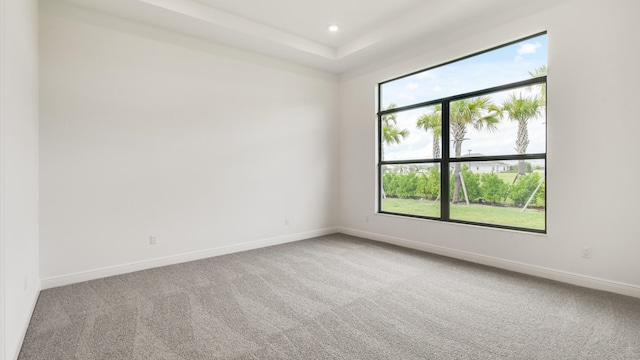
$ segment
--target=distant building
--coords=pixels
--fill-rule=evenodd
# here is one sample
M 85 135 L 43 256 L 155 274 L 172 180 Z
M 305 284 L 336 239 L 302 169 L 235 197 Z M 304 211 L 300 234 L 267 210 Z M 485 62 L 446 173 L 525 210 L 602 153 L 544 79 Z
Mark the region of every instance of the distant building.
M 473 173 L 499 173 L 504 172 L 509 170 L 510 164 L 500 161 L 481 161 L 477 162 L 464 162 L 461 164 L 466 164 Z M 473 157 L 484 156 L 484 154 L 476 153 L 462 155 L 462 157 Z

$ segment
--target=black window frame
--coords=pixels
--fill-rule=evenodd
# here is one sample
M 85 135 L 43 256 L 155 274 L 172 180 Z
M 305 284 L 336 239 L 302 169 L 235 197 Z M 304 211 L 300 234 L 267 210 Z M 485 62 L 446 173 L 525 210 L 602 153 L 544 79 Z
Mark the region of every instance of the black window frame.
M 545 208 L 544 217 L 544 229 L 539 229 L 455 219 L 450 219 L 450 201 L 442 201 L 450 198 L 450 192 L 451 178 L 450 165 L 456 163 L 488 161 L 532 160 L 543 160 L 545 164 L 544 170 L 545 182 L 545 188 L 547 188 L 547 130 L 545 126 L 545 153 L 478 156 L 451 158 L 449 143 L 450 143 L 450 104 L 455 101 L 530 86 L 548 84 L 546 75 L 455 95 L 393 108 L 385 110 L 380 109 L 382 105 L 382 86 L 390 82 L 476 56 L 520 42 L 546 34 L 548 32 L 542 32 L 463 57 L 382 82 L 378 84 L 377 141 L 378 148 L 377 159 L 377 196 L 378 202 L 377 213 L 404 217 L 425 219 L 494 228 L 547 234 L 547 212 Z M 383 160 L 383 116 L 404 111 L 430 106 L 441 104 L 441 120 L 442 124 L 441 147 L 441 155 L 439 159 L 427 158 L 404 160 Z M 383 165 L 410 165 L 413 164 L 440 164 L 440 217 L 435 217 L 386 211 L 382 210 L 383 180 Z M 545 102 L 544 111 L 545 119 L 547 114 L 547 107 Z M 545 207 L 547 203 L 545 190 Z

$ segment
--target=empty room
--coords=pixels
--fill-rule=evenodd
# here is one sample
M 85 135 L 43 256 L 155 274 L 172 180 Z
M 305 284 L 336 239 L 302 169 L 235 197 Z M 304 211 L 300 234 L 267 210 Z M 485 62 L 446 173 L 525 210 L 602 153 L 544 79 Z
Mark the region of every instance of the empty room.
M 636 0 L 399 0 L 395 1 L 331 0 L 0 0 L 0 360 L 44 359 L 640 359 L 640 229 L 638 225 L 640 117 L 637 110 L 640 79 L 640 3 Z

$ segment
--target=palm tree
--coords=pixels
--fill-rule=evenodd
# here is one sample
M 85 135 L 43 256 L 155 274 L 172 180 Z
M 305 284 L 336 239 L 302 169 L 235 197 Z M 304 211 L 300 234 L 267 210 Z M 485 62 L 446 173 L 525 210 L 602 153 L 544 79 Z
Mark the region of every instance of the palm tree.
M 436 105 L 433 112 L 429 114 L 424 114 L 419 117 L 415 126 L 419 129 L 423 129 L 427 132 L 432 131 L 433 135 L 433 158 L 435 159 L 440 158 L 441 149 L 440 148 L 440 138 L 442 134 L 442 126 L 441 109 L 441 105 Z
M 399 144 L 403 139 L 409 136 L 409 132 L 406 128 L 401 130 L 396 126 L 397 122 L 397 117 L 396 113 L 390 113 L 382 116 L 382 140 L 385 145 Z M 385 110 L 396 108 L 396 104 L 392 103 Z M 381 150 L 384 151 L 384 145 Z
M 527 97 L 523 97 L 521 93 L 516 96 L 513 92 L 506 101 L 504 101 L 502 105 L 503 111 L 507 113 L 510 120 L 518 122 L 518 127 L 515 150 L 519 154 L 525 154 L 529 143 L 528 128 L 528 122 L 531 118 L 535 118 L 541 114 L 541 109 L 544 105 L 544 101 L 539 96 Z M 518 172 L 516 179 L 525 174 L 525 160 L 519 160 L 518 167 Z
M 532 71 L 528 72 L 531 77 L 534 78 L 547 75 L 547 66 L 545 65 L 541 65 L 540 67 L 536 68 Z M 547 88 L 546 83 L 544 83 L 539 85 L 540 87 L 540 96 L 541 100 L 545 105 L 546 103 L 546 92 Z
M 491 132 L 496 130 L 502 113 L 501 109 L 493 103 L 489 97 L 485 96 L 459 100 L 451 103 L 450 110 L 450 129 L 455 155 L 458 159 L 461 155 L 461 147 L 470 126 L 477 130 L 481 130 L 485 129 Z M 461 163 L 457 161 L 454 165 L 454 189 L 452 202 L 456 203 L 460 200 L 461 172 Z
M 382 140 L 383 144 L 380 144 L 381 150 L 380 148 L 382 158 L 379 160 L 384 160 L 384 145 L 399 144 L 405 137 L 409 136 L 409 131 L 405 129 L 400 130 L 397 126 L 397 113 L 391 113 L 382 116 Z M 397 106 L 395 103 L 391 103 L 385 110 L 393 109 Z M 384 200 L 386 197 L 383 187 L 381 190 L 381 196 Z

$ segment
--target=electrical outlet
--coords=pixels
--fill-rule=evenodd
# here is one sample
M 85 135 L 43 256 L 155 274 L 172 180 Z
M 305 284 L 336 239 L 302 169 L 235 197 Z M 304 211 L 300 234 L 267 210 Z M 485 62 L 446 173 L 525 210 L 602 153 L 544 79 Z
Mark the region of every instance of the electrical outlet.
M 287 217 L 287 219 L 285 219 L 285 226 L 289 226 L 290 225 L 290 221 Z
M 157 236 L 153 235 L 151 235 L 150 238 L 150 245 L 154 245 L 157 244 Z
M 369 223 L 370 221 L 370 220 L 369 216 L 365 216 L 365 222 Z
M 587 247 L 583 248 L 582 249 L 581 254 L 583 258 L 591 258 L 592 252 L 591 248 Z

